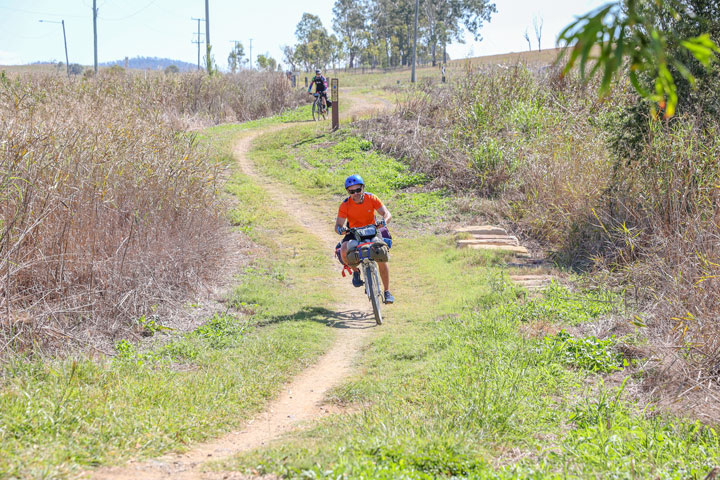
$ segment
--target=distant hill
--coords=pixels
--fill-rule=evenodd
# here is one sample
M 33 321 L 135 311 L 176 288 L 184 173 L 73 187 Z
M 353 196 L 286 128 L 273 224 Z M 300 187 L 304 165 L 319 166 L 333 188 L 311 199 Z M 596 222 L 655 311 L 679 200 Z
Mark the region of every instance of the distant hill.
M 180 71 L 190 71 L 196 70 L 198 65 L 182 61 L 165 58 L 151 57 L 135 57 L 129 59 L 128 66 L 130 69 L 149 70 L 162 70 L 171 65 L 177 66 Z M 109 62 L 105 62 L 98 65 L 103 66 L 112 66 L 117 65 L 123 67 L 125 66 L 125 59 Z

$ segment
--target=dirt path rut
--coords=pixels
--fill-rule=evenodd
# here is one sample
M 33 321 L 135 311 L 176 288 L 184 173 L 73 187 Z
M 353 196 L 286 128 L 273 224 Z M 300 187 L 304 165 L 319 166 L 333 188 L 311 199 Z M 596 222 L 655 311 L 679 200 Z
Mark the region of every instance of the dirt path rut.
M 101 469 L 83 477 L 97 480 L 158 480 L 162 479 L 197 480 L 247 478 L 234 472 L 203 472 L 203 466 L 206 462 L 220 459 L 263 446 L 292 430 L 298 428 L 300 424 L 331 412 L 332 407 L 322 404 L 327 393 L 349 374 L 353 363 L 367 335 L 375 325 L 370 306 L 363 294 L 338 274 L 336 282 L 329 287 L 336 290 L 337 298 L 346 299 L 343 303 L 336 305 L 329 324 L 336 329 L 336 339 L 330 350 L 319 359 L 317 363 L 308 368 L 283 387 L 279 396 L 269 404 L 265 410 L 238 430 L 215 440 L 195 446 L 187 452 L 169 454 L 153 460 L 131 463 L 121 466 Z M 336 213 L 318 204 L 311 204 L 289 191 L 286 185 L 281 185 L 259 174 L 247 156 L 253 140 L 259 135 L 291 126 L 282 125 L 252 132 L 244 136 L 235 146 L 234 154 L 244 173 L 254 178 L 268 193 L 276 207 L 293 212 L 296 219 L 311 235 L 317 236 L 329 253 L 333 250 L 338 238 L 332 229 Z M 354 101 L 344 116 L 350 118 L 359 116 L 387 106 L 387 102 L 366 103 L 351 95 Z M 297 209 L 296 205 L 303 205 L 303 209 Z

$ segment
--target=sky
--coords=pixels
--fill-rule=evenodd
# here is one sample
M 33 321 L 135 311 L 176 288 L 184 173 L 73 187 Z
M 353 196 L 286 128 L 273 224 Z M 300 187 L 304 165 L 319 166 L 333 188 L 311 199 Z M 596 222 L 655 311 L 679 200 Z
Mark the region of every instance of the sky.
M 197 44 L 191 43 L 197 38 L 198 22 L 191 18 L 205 18 L 205 0 L 96 0 L 98 8 L 98 62 L 103 63 L 135 56 L 162 57 L 197 64 Z M 64 61 L 63 32 L 60 21 L 64 19 L 70 63 L 93 65 L 93 43 L 92 0 L 0 0 L 0 65 L 16 65 L 44 61 Z M 222 68 L 226 68 L 228 55 L 235 41 L 241 41 L 248 55 L 251 38 L 253 61 L 260 54 L 268 54 L 282 63 L 281 45 L 295 45 L 295 28 L 305 11 L 318 15 L 327 29 L 332 30 L 332 8 L 335 0 L 298 1 L 294 0 L 209 0 L 210 40 L 216 62 Z M 498 11 L 482 30 L 483 41 L 476 42 L 468 35 L 465 43 L 455 43 L 447 48 L 451 59 L 523 51 L 529 49 L 523 33 L 527 27 L 534 49 L 538 48 L 532 23 L 535 17 L 543 21 L 542 48 L 554 47 L 558 33 L 576 17 L 605 4 L 610 0 L 494 0 Z M 200 23 L 201 38 L 204 42 L 205 23 Z

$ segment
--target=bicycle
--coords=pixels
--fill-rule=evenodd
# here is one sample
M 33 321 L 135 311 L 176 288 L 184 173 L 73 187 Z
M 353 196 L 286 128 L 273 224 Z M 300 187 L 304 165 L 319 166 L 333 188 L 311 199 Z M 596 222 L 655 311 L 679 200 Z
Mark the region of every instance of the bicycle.
M 318 121 L 321 116 L 324 121 L 327 117 L 327 109 L 324 97 L 317 92 L 312 95 L 316 98 L 315 99 L 312 105 L 312 115 L 314 121 Z
M 387 245 L 380 236 L 375 223 L 367 226 L 347 229 L 355 238 L 356 245 L 349 244 L 347 254 L 348 262 L 359 266 L 364 280 L 365 292 L 371 303 L 375 319 L 378 326 L 383 324 L 381 305 L 385 302 L 379 274 L 379 270 L 376 261 L 388 261 Z

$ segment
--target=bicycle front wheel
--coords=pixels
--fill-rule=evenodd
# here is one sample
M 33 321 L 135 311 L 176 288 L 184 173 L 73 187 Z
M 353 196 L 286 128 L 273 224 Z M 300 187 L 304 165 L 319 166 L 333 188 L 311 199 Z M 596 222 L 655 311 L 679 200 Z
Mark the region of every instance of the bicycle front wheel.
M 382 325 L 383 322 L 381 308 L 382 303 L 381 300 L 381 291 L 378 279 L 377 267 L 374 263 L 365 267 L 365 280 L 367 289 L 367 293 L 370 298 L 374 315 L 377 325 Z
M 317 121 L 319 118 L 319 107 L 318 102 L 319 101 L 315 100 L 312 105 L 312 116 L 314 121 Z

